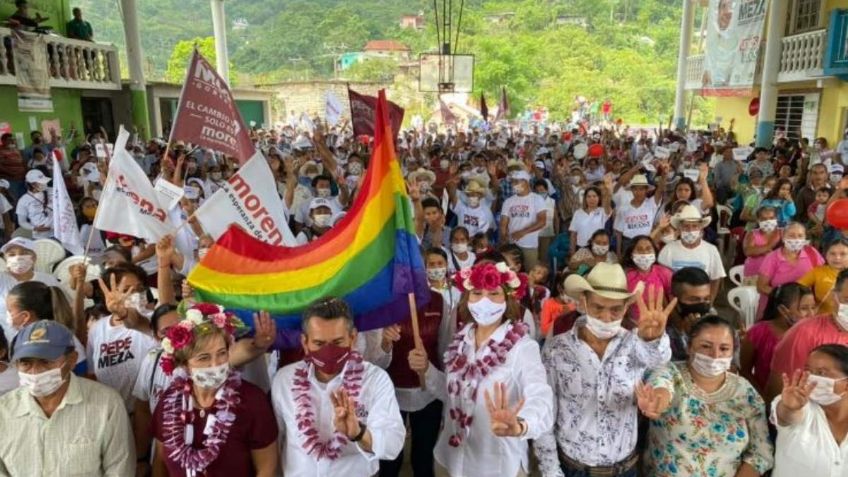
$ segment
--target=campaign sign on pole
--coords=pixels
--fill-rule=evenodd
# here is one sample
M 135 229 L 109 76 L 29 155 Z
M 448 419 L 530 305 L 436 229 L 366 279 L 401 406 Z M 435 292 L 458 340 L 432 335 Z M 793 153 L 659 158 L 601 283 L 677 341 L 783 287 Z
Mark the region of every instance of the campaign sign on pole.
M 125 148 L 129 134 L 122 126 L 116 142 L 115 152 L 109 165 L 108 177 L 103 190 L 94 222 L 94 227 L 100 230 L 126 234 L 153 242 L 159 241 L 163 236 L 174 232 L 175 228 L 167 216 L 166 207 L 161 204 L 160 197 L 142 169 Z
M 355 136 L 365 135 L 370 136 L 374 136 L 374 124 L 377 98 L 360 94 L 352 90 L 348 89 L 351 113 L 351 120 L 353 127 L 353 131 Z M 398 135 L 403 119 L 405 113 L 404 109 L 389 101 L 387 101 L 389 108 L 389 117 L 395 138 Z
M 765 0 L 709 0 L 709 6 L 702 82 L 703 88 L 702 93 L 706 96 L 751 96 L 763 43 L 763 29 L 769 1 Z
M 53 220 L 54 235 L 57 240 L 62 243 L 63 247 L 75 255 L 79 255 L 83 253 L 82 239 L 81 238 L 73 205 L 66 188 L 62 172 L 61 166 L 55 156 L 53 158 L 53 178 L 52 201 L 54 205 Z
M 336 126 L 340 120 L 343 109 L 339 100 L 332 90 L 327 91 L 326 99 L 325 116 L 328 123 L 332 126 Z
M 254 155 L 255 149 L 227 84 L 209 63 L 196 49 L 193 54 L 187 77 L 183 87 L 176 116 L 171 135 L 171 140 L 182 140 L 232 156 L 237 157 L 242 164 Z
M 225 233 L 232 223 L 237 224 L 256 238 L 272 245 L 295 246 L 296 241 L 286 222 L 287 215 L 282 202 L 277 192 L 273 174 L 267 161 L 261 153 L 257 153 L 248 162 L 196 210 L 195 216 L 200 222 L 206 232 L 216 239 Z

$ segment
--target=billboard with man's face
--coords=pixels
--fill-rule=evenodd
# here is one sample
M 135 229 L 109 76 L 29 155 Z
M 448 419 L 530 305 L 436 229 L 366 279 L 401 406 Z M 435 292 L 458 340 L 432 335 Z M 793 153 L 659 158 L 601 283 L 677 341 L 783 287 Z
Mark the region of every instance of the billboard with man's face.
M 759 63 L 765 17 L 769 0 L 710 0 L 707 18 L 702 94 L 706 96 L 747 96 L 751 95 Z

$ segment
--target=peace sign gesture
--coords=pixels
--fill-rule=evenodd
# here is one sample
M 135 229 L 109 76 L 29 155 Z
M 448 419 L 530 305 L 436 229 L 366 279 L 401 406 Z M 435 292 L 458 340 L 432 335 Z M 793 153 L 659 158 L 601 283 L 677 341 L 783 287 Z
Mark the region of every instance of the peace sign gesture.
M 125 304 L 126 299 L 134 292 L 128 284 L 122 287 L 118 286 L 116 275 L 112 274 L 110 280 L 110 287 L 107 286 L 102 278 L 98 278 L 98 282 L 101 290 L 105 298 L 107 308 L 117 320 L 122 320 L 126 318 L 128 314 L 128 309 Z
M 781 403 L 788 411 L 797 411 L 804 407 L 809 400 L 809 396 L 811 392 L 815 387 L 815 383 L 808 382 L 810 372 L 796 369 L 790 378 L 786 373 L 782 374 L 783 387 L 781 395 Z
M 526 432 L 526 424 L 518 420 L 518 414 L 526 401 L 522 397 L 515 406 L 509 406 L 507 399 L 507 394 L 505 384 L 500 382 L 496 382 L 493 390 L 494 394 L 494 400 L 487 389 L 484 392 L 484 396 L 491 423 L 491 430 L 496 436 L 503 437 L 514 437 L 522 435 Z
M 658 288 L 651 284 L 648 290 L 648 304 L 645 303 L 642 293 L 637 294 L 637 304 L 639 312 L 638 336 L 644 341 L 652 341 L 661 337 L 665 332 L 666 323 L 671 312 L 675 307 L 677 303 L 677 298 L 673 298 L 669 304 L 663 308 L 664 297 L 662 288 Z
M 640 382 L 636 384 L 635 392 L 638 407 L 645 416 L 651 419 L 658 419 L 668 407 L 670 402 L 670 394 L 665 388 L 655 388 L 649 385 Z

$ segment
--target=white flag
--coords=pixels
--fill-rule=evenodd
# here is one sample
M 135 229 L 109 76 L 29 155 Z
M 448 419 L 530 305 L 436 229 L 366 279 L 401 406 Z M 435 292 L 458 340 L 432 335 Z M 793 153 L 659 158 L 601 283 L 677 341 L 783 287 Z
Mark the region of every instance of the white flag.
M 257 152 L 248 162 L 196 210 L 195 215 L 207 233 L 217 240 L 220 236 L 224 234 L 231 224 L 237 224 L 258 239 L 274 245 L 296 246 L 296 241 L 287 223 L 288 217 L 284 205 L 278 194 L 273 174 L 264 156 Z
M 142 169 L 125 148 L 129 134 L 122 126 L 121 128 L 109 168 L 109 174 L 102 193 L 94 223 L 96 229 L 125 234 L 144 239 L 151 243 L 156 242 L 164 236 L 174 232 L 175 228 L 168 219 L 167 208 L 160 203 L 160 197 Z
M 300 119 L 301 125 L 304 129 L 309 131 L 310 133 L 314 132 L 315 128 L 315 124 L 306 112 L 302 112 Z
M 53 178 L 52 201 L 54 207 L 53 218 L 53 223 L 54 237 L 69 251 L 75 255 L 80 255 L 84 253 L 82 242 L 73 206 L 67 191 L 64 180 L 61 167 L 55 156 L 53 158 Z
M 341 103 L 332 90 L 328 90 L 326 97 L 326 121 L 332 126 L 336 126 L 340 119 L 343 110 Z

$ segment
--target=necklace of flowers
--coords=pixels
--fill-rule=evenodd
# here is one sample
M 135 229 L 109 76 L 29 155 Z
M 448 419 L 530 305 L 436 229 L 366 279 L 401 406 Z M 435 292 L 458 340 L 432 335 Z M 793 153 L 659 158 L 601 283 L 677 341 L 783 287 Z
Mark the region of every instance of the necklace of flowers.
M 470 432 L 470 428 L 473 418 L 471 414 L 477 399 L 477 394 L 480 381 L 505 362 L 509 352 L 520 339 L 528 333 L 528 326 L 522 322 L 510 324 L 503 339 L 498 342 L 491 338 L 482 346 L 490 351 L 480 359 L 470 362 L 465 353 L 465 337 L 474 331 L 476 324 L 472 323 L 465 326 L 454 338 L 447 350 L 445 360 L 448 377 L 447 388 L 449 399 L 449 417 L 455 424 L 456 432 L 449 437 L 449 445 L 453 447 L 459 447 Z
M 335 431 L 330 439 L 321 441 L 318 429 L 316 429 L 317 417 L 313 408 L 313 404 L 310 394 L 312 386 L 309 377 L 309 369 L 312 362 L 308 355 L 295 371 L 293 383 L 293 393 L 296 410 L 295 417 L 298 431 L 305 437 L 302 443 L 302 447 L 309 455 L 318 460 L 325 459 L 334 460 L 340 457 L 343 448 L 349 442 L 349 438 L 339 431 Z M 357 351 L 351 351 L 349 359 L 343 372 L 342 388 L 350 398 L 356 401 L 361 390 L 364 372 L 363 359 Z
M 177 389 L 165 397 L 163 406 L 164 422 L 163 429 L 164 435 L 163 443 L 169 458 L 177 463 L 185 470 L 188 477 L 192 477 L 206 469 L 218 456 L 228 437 L 236 417 L 233 411 L 241 401 L 238 390 L 241 383 L 240 373 L 232 370 L 225 383 L 217 390 L 212 408 L 214 412 L 209 415 L 204 431 L 203 449 L 193 448 L 194 434 L 194 401 L 192 395 L 192 381 L 181 368 L 175 373 L 176 377 L 172 385 Z

